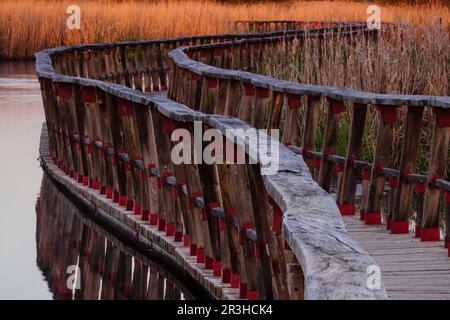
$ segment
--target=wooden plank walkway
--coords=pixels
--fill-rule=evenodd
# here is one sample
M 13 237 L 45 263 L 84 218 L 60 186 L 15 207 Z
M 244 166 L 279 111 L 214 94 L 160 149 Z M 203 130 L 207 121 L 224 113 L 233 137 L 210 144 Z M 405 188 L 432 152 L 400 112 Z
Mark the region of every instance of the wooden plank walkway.
M 443 241 L 433 242 L 421 242 L 419 238 L 414 238 L 412 233 L 408 234 L 393 235 L 386 229 L 386 225 L 366 225 L 356 216 L 344 216 L 343 218 L 348 231 L 355 241 L 374 258 L 381 270 L 381 275 L 388 294 L 391 299 L 450 299 L 450 259 L 447 254 Z

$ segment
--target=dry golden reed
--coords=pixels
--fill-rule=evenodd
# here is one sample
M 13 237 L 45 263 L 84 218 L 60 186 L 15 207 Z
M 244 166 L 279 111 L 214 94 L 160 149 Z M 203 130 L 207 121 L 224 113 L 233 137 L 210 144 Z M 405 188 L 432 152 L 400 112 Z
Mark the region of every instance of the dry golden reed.
M 282 3 L 236 4 L 224 4 L 205 0 L 127 1 L 97 1 L 75 0 L 66 1 L 20 0 L 0 0 L 0 57 L 13 58 L 31 57 L 35 51 L 50 47 L 80 43 L 106 42 L 141 39 L 151 39 L 177 36 L 221 33 L 233 31 L 230 21 L 242 19 L 286 19 L 309 20 L 354 20 L 367 18 L 366 11 L 368 4 L 342 1 L 317 1 Z M 450 12 L 448 8 L 437 5 L 423 7 L 402 5 L 382 5 L 382 19 L 386 21 L 404 21 L 419 24 L 442 18 L 445 23 L 450 22 Z M 80 5 L 82 22 L 81 31 L 71 31 L 66 28 L 66 7 L 71 4 Z

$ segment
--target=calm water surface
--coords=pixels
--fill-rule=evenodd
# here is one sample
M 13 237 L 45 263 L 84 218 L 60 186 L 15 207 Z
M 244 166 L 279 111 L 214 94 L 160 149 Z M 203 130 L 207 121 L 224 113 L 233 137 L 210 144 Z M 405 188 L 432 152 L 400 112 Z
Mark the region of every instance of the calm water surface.
M 36 221 L 35 206 L 41 183 L 42 173 L 37 160 L 40 132 L 44 117 L 39 86 L 34 69 L 34 62 L 0 62 L 0 211 L 0 299 L 51 299 L 52 295 L 44 278 L 36 263 Z
M 0 62 L 0 299 L 176 299 L 193 298 L 181 283 L 159 266 L 142 257 L 137 258 L 134 250 L 117 241 L 106 241 L 107 234 L 100 227 L 85 219 L 72 203 L 60 195 L 58 190 L 43 173 L 39 165 L 38 156 L 39 141 L 42 125 L 45 120 L 38 80 L 35 75 L 34 62 Z M 76 266 L 80 268 L 80 288 L 73 291 L 68 290 L 66 285 L 69 275 L 66 270 L 68 266 Z

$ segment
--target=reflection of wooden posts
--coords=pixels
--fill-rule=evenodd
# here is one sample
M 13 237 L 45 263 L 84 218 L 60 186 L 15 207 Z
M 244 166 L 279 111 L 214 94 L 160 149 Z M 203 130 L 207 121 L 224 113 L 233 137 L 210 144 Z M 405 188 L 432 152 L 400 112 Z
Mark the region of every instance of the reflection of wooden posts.
M 422 107 L 407 107 L 406 126 L 399 171 L 400 172 L 394 206 L 392 214 L 392 221 L 390 221 L 391 233 L 396 234 L 409 232 L 409 222 L 408 220 L 410 215 L 414 189 L 414 185 L 408 181 L 406 175 L 414 172 L 416 168 L 416 164 L 419 145 L 419 140 L 421 128 L 423 109 Z
M 424 209 L 421 228 L 421 241 L 436 241 L 440 240 L 439 220 L 440 203 L 443 193 L 442 189 L 437 188 L 435 184 L 437 179 L 443 179 L 447 165 L 449 140 L 450 138 L 450 112 L 446 109 L 435 109 L 436 127 L 435 125 L 431 149 L 430 160 L 427 177 L 427 185 L 424 202 Z
M 355 214 L 355 203 L 354 205 L 357 182 L 357 169 L 354 162 L 356 160 L 360 157 L 364 128 L 365 124 L 367 105 L 359 104 L 354 103 L 352 108 L 350 124 L 350 129 L 343 175 L 341 187 L 339 189 L 339 197 L 337 201 L 340 206 L 341 214 Z M 365 208 L 365 203 L 363 206 L 361 199 L 361 216 L 364 216 Z M 363 187 L 368 184 L 368 180 L 362 180 Z
M 390 147 L 392 138 L 393 126 L 397 119 L 397 109 L 393 106 L 378 106 L 379 119 L 379 123 L 375 153 L 367 203 L 365 218 L 365 224 L 381 224 L 381 213 L 383 198 L 385 183 L 385 176 L 381 173 L 381 169 L 386 166 L 390 156 Z
M 336 153 L 336 148 L 338 139 L 340 114 L 345 111 L 345 107 L 343 102 L 329 99 L 328 108 L 326 123 L 325 126 L 325 134 L 322 152 L 319 177 L 318 180 L 319 185 L 326 191 L 330 192 L 335 168 L 334 162 L 330 161 L 328 157 Z

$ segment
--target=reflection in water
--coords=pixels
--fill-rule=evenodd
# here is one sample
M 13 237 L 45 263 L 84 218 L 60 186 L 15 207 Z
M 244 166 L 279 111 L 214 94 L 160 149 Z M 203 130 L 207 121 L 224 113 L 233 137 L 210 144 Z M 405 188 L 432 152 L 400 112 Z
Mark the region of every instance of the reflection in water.
M 35 232 L 36 221 L 34 211 L 35 203 L 42 177 L 42 171 L 37 160 L 40 134 L 44 119 L 44 115 L 38 80 L 35 75 L 34 61 L 20 62 L 6 62 L 0 61 L 0 207 L 0 299 L 50 299 L 51 295 L 39 269 L 36 265 Z
M 47 279 L 51 291 L 56 299 L 141 299 L 160 300 L 164 299 L 177 300 L 187 298 L 192 298 L 188 292 L 179 289 L 184 286 L 162 269 L 153 263 L 149 259 L 123 244 L 92 221 L 84 216 L 57 188 L 49 178 L 44 173 L 40 196 L 36 205 L 37 225 L 36 235 L 38 264 Z M 67 282 L 70 288 L 79 284 L 79 289 L 69 291 Z

